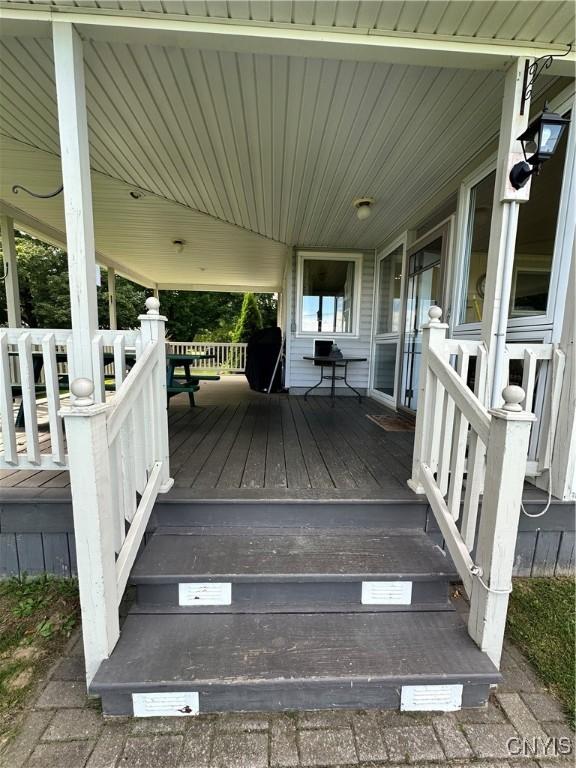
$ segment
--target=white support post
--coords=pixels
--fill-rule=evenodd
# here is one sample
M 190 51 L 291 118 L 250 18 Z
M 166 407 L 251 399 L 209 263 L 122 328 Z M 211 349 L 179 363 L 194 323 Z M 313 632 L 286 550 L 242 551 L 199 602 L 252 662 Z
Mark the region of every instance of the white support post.
M 159 289 L 157 285 L 153 288 L 153 297 L 159 300 Z
M 154 297 L 149 297 L 146 301 L 147 313 L 139 316 L 141 327 L 143 349 L 150 343 L 155 343 L 157 350 L 157 363 L 154 374 L 154 402 L 153 406 L 154 416 L 154 438 L 156 443 L 154 454 L 155 460 L 162 463 L 160 493 L 165 493 L 173 486 L 174 480 L 170 477 L 169 460 L 169 446 L 166 373 L 166 352 L 165 329 L 166 318 L 159 314 L 160 301 Z
M 5 283 L 8 323 L 8 327 L 13 328 L 21 327 L 21 318 L 20 299 L 18 275 L 14 234 L 13 219 L 3 215 L 0 218 L 0 229 L 2 237 L 2 243 L 3 257 L 5 268 Z
M 565 363 L 551 463 L 549 480 L 552 484 L 552 492 L 556 498 L 567 500 L 576 500 L 576 240 L 573 247 L 572 260 L 569 279 L 560 347 L 565 356 Z
M 107 269 L 108 297 L 109 317 L 109 326 L 111 330 L 117 330 L 117 315 L 116 292 L 116 276 L 115 269 L 109 266 Z
M 485 405 L 500 406 L 504 367 L 504 355 L 512 279 L 519 208 L 517 204 L 529 200 L 530 181 L 521 190 L 516 190 L 510 185 L 509 176 L 511 168 L 519 161 L 524 159 L 520 143 L 516 138 L 527 128 L 530 104 L 529 100 L 524 102 L 524 114 L 521 114 L 525 59 L 516 59 L 507 72 L 504 87 L 495 183 L 487 264 L 485 295 L 482 320 L 482 337 L 488 352 L 488 368 L 486 398 Z
M 421 464 L 426 461 L 431 444 L 434 415 L 433 411 L 435 398 L 435 379 L 428 366 L 428 349 L 433 348 L 441 353 L 446 334 L 449 325 L 439 322 L 442 315 L 442 308 L 433 305 L 428 310 L 429 322 L 422 326 L 422 348 L 420 367 L 418 401 L 416 417 L 415 433 L 411 479 L 407 480 L 409 487 L 416 493 L 421 494 L 425 492 L 421 477 Z
M 497 667 L 500 662 L 514 559 L 531 426 L 535 418 L 533 414 L 523 411 L 521 407 L 525 394 L 521 387 L 509 386 L 504 389 L 502 394 L 504 402 L 503 408 L 490 410 L 492 418 L 486 460 L 486 475 L 475 560 L 480 570 L 473 582 L 470 598 L 469 633 L 481 649 L 489 656 Z
M 114 540 L 115 524 L 113 514 L 115 507 L 109 480 L 111 476 L 107 435 L 107 412 L 111 406 L 93 403 L 94 385 L 90 379 L 80 378 L 72 381 L 71 390 L 75 398 L 72 405 L 60 411 L 64 419 L 68 447 L 75 539 L 86 667 L 86 679 L 89 686 L 101 662 L 110 655 L 119 637 L 119 625 Z
M 62 173 L 70 291 L 74 367 L 75 376 L 94 380 L 91 343 L 98 326 L 96 283 L 95 279 L 96 269 L 88 138 L 82 46 L 81 39 L 70 22 L 55 22 L 52 26 Z

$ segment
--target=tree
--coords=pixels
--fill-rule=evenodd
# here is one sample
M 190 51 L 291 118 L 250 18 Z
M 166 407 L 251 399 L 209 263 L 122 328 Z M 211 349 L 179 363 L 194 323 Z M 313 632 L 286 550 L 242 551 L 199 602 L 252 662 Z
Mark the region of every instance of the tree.
M 247 342 L 255 331 L 262 328 L 262 316 L 254 293 L 245 293 L 240 314 L 234 331 L 233 342 Z
M 262 323 L 264 328 L 275 327 L 277 324 L 277 315 L 278 301 L 275 294 L 263 293 L 265 294 L 257 294 L 256 297 L 262 318 Z

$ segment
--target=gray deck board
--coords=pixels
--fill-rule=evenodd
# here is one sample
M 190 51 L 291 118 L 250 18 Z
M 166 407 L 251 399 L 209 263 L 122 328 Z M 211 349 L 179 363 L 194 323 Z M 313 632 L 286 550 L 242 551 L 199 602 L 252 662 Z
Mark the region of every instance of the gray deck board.
M 132 580 L 136 582 L 194 580 L 205 578 L 241 577 L 264 579 L 278 578 L 282 579 L 333 578 L 337 576 L 352 580 L 368 577 L 381 580 L 414 579 L 454 575 L 455 571 L 450 562 L 425 534 L 402 530 L 395 533 L 384 531 L 356 531 L 345 535 L 324 531 L 310 532 L 283 530 L 264 534 L 258 529 L 248 529 L 241 532 L 217 532 L 179 529 L 174 533 L 164 532 L 153 536 L 132 571 Z
M 374 681 L 406 683 L 411 680 L 423 682 L 432 677 L 445 683 L 453 681 L 497 681 L 500 677 L 489 659 L 475 646 L 459 616 L 454 612 L 420 613 L 291 614 L 289 620 L 282 614 L 129 615 L 124 624 L 121 637 L 110 659 L 104 661 L 91 687 L 94 693 L 125 686 L 133 690 L 153 684 L 168 684 L 171 690 L 182 690 L 192 684 L 196 686 L 219 684 L 261 684 L 269 681 L 295 685 L 308 681 Z M 343 674 L 343 659 L 347 660 Z

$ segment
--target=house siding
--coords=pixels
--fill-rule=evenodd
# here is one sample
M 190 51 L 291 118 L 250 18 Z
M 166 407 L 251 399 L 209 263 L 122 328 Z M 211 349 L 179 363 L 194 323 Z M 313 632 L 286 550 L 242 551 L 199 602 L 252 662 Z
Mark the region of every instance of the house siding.
M 366 362 L 350 364 L 348 371 L 348 380 L 351 385 L 363 393 L 367 392 L 369 380 L 369 363 L 371 352 L 371 338 L 373 307 L 374 273 L 375 256 L 373 252 L 362 252 L 359 323 L 358 335 L 353 338 L 335 336 L 335 340 L 344 355 L 367 357 Z M 309 361 L 304 361 L 303 356 L 312 354 L 314 339 L 321 336 L 298 336 L 297 331 L 298 286 L 297 281 L 297 253 L 292 258 L 290 283 L 292 296 L 290 304 L 292 318 L 289 330 L 288 360 L 290 393 L 301 394 L 318 382 L 320 370 Z M 340 394 L 354 394 L 341 382 L 336 382 L 337 389 L 344 390 Z M 329 381 L 326 385 L 315 390 L 315 394 L 329 394 Z
M 77 575 L 71 504 L 61 503 L 26 504 L 9 502 L 0 505 L 0 579 L 21 574 L 37 575 L 45 572 L 62 577 Z M 560 576 L 575 573 L 575 523 L 572 503 L 553 501 L 548 513 L 542 518 L 528 518 L 522 515 L 520 519 L 514 564 L 514 576 Z M 421 526 L 442 547 L 443 540 L 430 507 L 425 507 L 426 515 L 418 512 L 405 525 Z M 530 513 L 538 511 L 542 503 L 524 501 Z

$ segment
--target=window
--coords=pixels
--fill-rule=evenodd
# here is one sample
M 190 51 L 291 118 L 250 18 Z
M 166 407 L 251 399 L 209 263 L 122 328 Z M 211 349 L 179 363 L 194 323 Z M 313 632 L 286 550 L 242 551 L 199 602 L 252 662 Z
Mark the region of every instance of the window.
M 359 300 L 358 293 L 360 274 L 361 256 L 341 255 L 314 255 L 300 255 L 300 329 L 301 333 L 320 334 L 352 334 L 356 332 L 356 318 Z
M 566 130 L 553 157 L 545 163 L 541 174 L 533 178 L 529 201 L 520 204 L 509 314 L 510 318 L 539 316 L 547 313 L 556 231 L 568 137 Z M 491 219 L 496 172 L 492 172 L 471 189 L 470 194 L 466 263 L 463 282 L 465 291 L 459 319 L 461 323 L 481 322 L 482 317 Z
M 460 322 L 465 323 L 481 322 L 482 317 L 484 294 L 484 288 L 486 273 L 492 209 L 495 181 L 495 172 L 492 172 L 472 188 L 470 194 L 469 222 L 466 265 L 468 273 L 464 275 L 464 284 L 468 286 L 462 308 Z
M 376 335 L 392 333 L 398 333 L 400 329 L 401 301 L 403 246 L 401 245 L 390 254 L 379 261 L 378 309 Z

